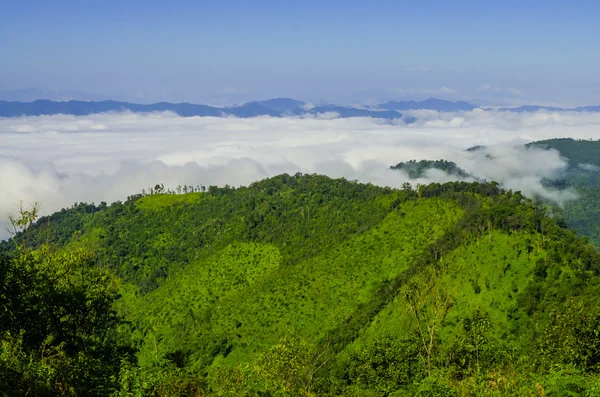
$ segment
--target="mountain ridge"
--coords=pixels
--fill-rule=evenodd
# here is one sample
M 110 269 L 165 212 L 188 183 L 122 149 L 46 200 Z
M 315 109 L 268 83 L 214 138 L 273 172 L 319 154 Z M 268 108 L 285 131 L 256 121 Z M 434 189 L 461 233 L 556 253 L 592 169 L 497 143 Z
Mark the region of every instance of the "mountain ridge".
M 464 101 L 453 101 L 431 98 L 421 101 L 391 101 L 367 107 L 345 106 L 326 104 L 308 107 L 308 103 L 289 98 L 281 97 L 247 102 L 241 105 L 221 107 L 183 102 L 182 103 L 160 102 L 145 104 L 111 100 L 91 101 L 72 100 L 66 101 L 59 101 L 40 99 L 30 102 L 8 101 L 0 100 L 0 117 L 13 117 L 63 114 L 81 116 L 110 112 L 124 112 L 143 113 L 169 111 L 184 117 L 233 117 L 245 118 L 265 116 L 274 117 L 301 116 L 317 116 L 328 113 L 342 118 L 359 117 L 369 117 L 390 120 L 401 119 L 408 124 L 416 122 L 415 116 L 404 115 L 401 111 L 430 110 L 441 112 L 450 112 L 471 111 L 477 109 L 488 111 L 510 112 L 523 113 L 527 112 L 550 111 L 600 112 L 600 106 L 585 106 L 574 108 L 566 108 L 532 105 L 516 107 L 506 107 L 495 110 L 478 106 Z
M 97 102 L 81 101 L 74 101 L 60 102 L 48 100 L 37 100 L 33 102 L 14 102 L 0 101 L 0 117 L 12 117 L 63 114 L 79 116 L 110 112 L 120 112 L 127 111 L 139 113 L 170 111 L 184 117 L 225 117 L 232 116 L 244 118 L 263 116 L 277 117 L 310 115 L 317 116 L 322 113 L 332 112 L 337 113 L 343 118 L 350 117 L 368 117 L 388 119 L 400 119 L 404 117 L 400 112 L 394 111 L 360 109 L 340 106 L 306 109 L 303 102 L 287 98 L 277 98 L 272 100 L 248 102 L 240 106 L 226 107 L 216 107 L 198 104 L 161 102 L 150 104 L 139 104 L 110 100 Z M 407 117 L 408 122 L 415 119 L 411 117 Z
M 378 108 L 393 110 L 434 110 L 442 112 L 465 111 L 473 110 L 479 108 L 479 106 L 463 101 L 456 101 L 456 102 L 434 98 L 429 98 L 422 101 L 416 101 L 412 100 L 408 101 L 391 101 L 377 105 Z
M 560 219 L 548 216 L 546 208 L 524 197 L 521 193 L 501 190 L 496 183 L 454 182 L 393 189 L 317 175 L 284 174 L 238 188 L 213 186 L 184 194 L 165 194 L 160 184 L 152 194 L 138 194 L 109 206 L 80 204 L 41 219 L 21 237 L 34 259 L 80 250 L 93 252 L 94 261 L 120 281 L 114 308 L 123 321 L 113 342 L 125 343 L 135 355 L 104 364 L 114 375 L 97 379 L 123 379 L 122 396 L 135 391 L 180 390 L 193 384 L 201 395 L 228 395 L 236 390 L 258 396 L 267 389 L 284 396 L 321 395 L 431 395 L 432 391 L 468 395 L 473 383 L 487 388 L 490 395 L 529 395 L 541 386 L 550 393 L 559 381 L 583 391 L 592 390 L 600 357 L 600 339 L 593 331 L 600 320 L 597 305 L 600 294 L 600 253 L 566 228 Z M 574 375 L 553 373 L 556 367 L 579 369 Z M 9 254 L 14 251 L 6 242 L 2 246 Z M 298 372 L 285 372 L 293 364 Z

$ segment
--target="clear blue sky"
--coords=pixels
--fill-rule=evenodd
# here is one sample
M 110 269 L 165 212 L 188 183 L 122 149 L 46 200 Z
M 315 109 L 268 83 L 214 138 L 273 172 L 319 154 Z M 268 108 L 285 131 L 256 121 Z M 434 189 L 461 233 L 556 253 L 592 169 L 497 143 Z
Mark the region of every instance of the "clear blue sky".
M 59 1 L 0 0 L 0 91 L 36 87 L 43 89 L 77 90 L 115 97 L 145 100 L 183 100 L 199 102 L 237 101 L 249 98 L 288 96 L 316 100 L 355 101 L 371 99 L 433 96 L 484 100 L 600 103 L 600 2 L 596 1 L 398 1 L 294 1 L 290 0 L 196 1 Z

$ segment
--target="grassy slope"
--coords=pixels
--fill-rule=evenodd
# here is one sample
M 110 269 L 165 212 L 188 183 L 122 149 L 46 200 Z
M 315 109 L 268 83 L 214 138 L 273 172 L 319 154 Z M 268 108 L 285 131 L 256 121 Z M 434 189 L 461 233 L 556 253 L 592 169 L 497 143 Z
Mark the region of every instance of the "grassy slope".
M 275 244 L 281 251 L 283 264 L 294 263 L 325 251 L 354 233 L 367 230 L 384 218 L 403 193 L 387 189 L 321 177 L 278 177 L 260 182 L 248 188 L 218 190 L 213 192 L 178 195 L 155 195 L 144 197 L 130 205 L 114 205 L 89 217 L 83 229 L 84 236 L 92 229 L 98 229 L 97 238 L 91 239 L 101 261 L 108 264 L 121 277 L 142 287 L 145 292 L 156 287 L 166 275 L 193 262 L 210 256 L 232 243 L 243 241 Z
M 120 311 L 136 323 L 133 339 L 138 340 L 145 346 L 141 353 L 142 363 L 150 363 L 162 358 L 168 352 L 173 352 L 190 343 L 194 343 L 195 328 L 206 327 L 207 316 L 214 310 L 218 310 L 223 299 L 236 294 L 278 269 L 281 262 L 281 256 L 278 249 L 270 245 L 251 243 L 237 243 L 227 247 L 206 260 L 196 262 L 169 277 L 165 284 L 152 293 L 141 296 L 129 292 L 120 303 Z
M 445 291 L 451 295 L 453 304 L 445 319 L 441 336 L 444 341 L 451 340 L 463 318 L 478 310 L 490 314 L 491 319 L 501 330 L 510 331 L 509 318 L 516 306 L 517 295 L 524 290 L 532 276 L 534 264 L 541 253 L 527 254 L 525 236 L 517 234 L 509 234 L 499 231 L 494 231 L 491 238 L 487 235 L 474 240 L 469 244 L 458 247 L 442 260 L 440 284 Z M 351 348 L 357 348 L 381 337 L 387 335 L 401 336 L 398 330 L 412 329 L 413 319 L 407 309 L 404 298 L 402 293 L 378 315 L 370 326 Z
M 440 333 L 443 348 L 448 348 L 462 328 L 462 320 L 478 311 L 489 314 L 497 337 L 506 342 L 512 341 L 521 346 L 533 347 L 532 342 L 538 338 L 552 310 L 560 310 L 568 300 L 597 302 L 599 278 L 587 276 L 587 283 L 584 287 L 578 284 L 582 281 L 575 276 L 572 263 L 566 262 L 552 264 L 551 253 L 543 247 L 548 238 L 536 233 L 511 233 L 495 230 L 490 234 L 472 239 L 470 243 L 460 246 L 440 261 L 441 273 L 437 279 L 441 289 L 452 295 L 452 305 L 443 321 Z M 374 343 L 382 337 L 389 335 L 400 337 L 406 336 L 406 330 L 411 330 L 416 326 L 414 318 L 409 312 L 403 293 L 379 313 L 370 325 L 346 350 L 344 357 L 349 353 Z M 533 293 L 532 287 L 536 281 L 535 277 L 536 267 L 541 263 L 549 264 L 542 294 L 544 302 L 531 317 L 526 312 L 526 302 Z M 424 274 L 417 274 L 412 280 L 422 279 Z
M 269 347 L 286 333 L 293 331 L 310 340 L 319 341 L 355 312 L 358 306 L 372 299 L 380 284 L 393 278 L 408 267 L 412 260 L 424 250 L 462 215 L 462 211 L 453 202 L 436 199 L 427 199 L 407 203 L 388 215 L 383 222 L 365 233 L 356 235 L 323 254 L 294 265 L 275 269 L 280 259 L 277 249 L 270 245 L 248 244 L 230 246 L 207 261 L 198 261 L 172 277 L 162 286 L 147 296 L 131 300 L 127 305 L 130 319 L 134 321 L 142 346 L 141 356 L 147 365 L 166 353 L 185 346 L 204 352 L 191 358 L 206 365 L 206 345 L 215 340 L 222 340 L 226 346 L 220 354 L 230 363 L 249 360 L 252 355 Z M 251 282 L 246 281 L 248 274 L 254 275 Z M 249 267 L 247 271 L 239 270 L 243 265 Z M 231 286 L 227 280 L 237 280 Z
M 186 204 L 197 204 L 207 197 L 206 193 L 194 192 L 193 193 L 179 194 L 175 195 L 173 194 L 156 194 L 144 197 L 136 201 L 135 204 L 136 208 L 143 210 L 159 210 L 173 205 Z

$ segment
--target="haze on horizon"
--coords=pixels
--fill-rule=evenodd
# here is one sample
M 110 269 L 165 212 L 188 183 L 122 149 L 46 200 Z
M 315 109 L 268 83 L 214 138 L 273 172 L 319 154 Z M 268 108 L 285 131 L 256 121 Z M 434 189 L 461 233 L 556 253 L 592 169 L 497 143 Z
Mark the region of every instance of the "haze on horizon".
M 595 50 L 600 32 L 598 21 L 600 3 L 592 1 L 512 1 L 497 2 L 465 1 L 305 1 L 298 3 L 275 1 L 176 1 L 167 3 L 154 1 L 52 2 L 34 0 L 4 2 L 0 14 L 0 51 L 4 56 L 0 69 L 0 91 L 5 93 L 34 87 L 42 91 L 55 91 L 81 99 L 112 99 L 144 102 L 163 101 L 205 103 L 219 105 L 284 96 L 313 101 L 333 101 L 344 104 L 393 99 L 423 99 L 431 96 L 472 101 L 481 105 L 553 104 L 566 106 L 600 104 L 600 54 Z

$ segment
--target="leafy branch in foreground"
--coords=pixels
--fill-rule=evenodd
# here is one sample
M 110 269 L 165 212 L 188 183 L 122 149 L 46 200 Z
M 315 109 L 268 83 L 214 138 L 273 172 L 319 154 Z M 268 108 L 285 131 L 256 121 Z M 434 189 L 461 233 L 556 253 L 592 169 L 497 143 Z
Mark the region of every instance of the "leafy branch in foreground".
M 20 202 L 18 213 L 9 215 L 9 221 L 10 225 L 7 230 L 12 238 L 17 248 L 23 248 L 27 232 L 36 221 L 39 215 L 39 203 L 36 202 L 30 205 L 26 208 L 22 202 Z

